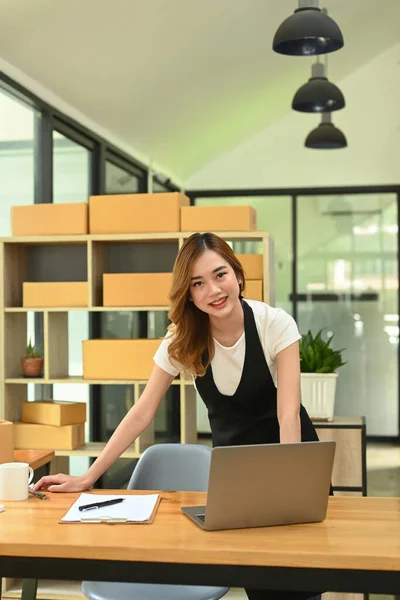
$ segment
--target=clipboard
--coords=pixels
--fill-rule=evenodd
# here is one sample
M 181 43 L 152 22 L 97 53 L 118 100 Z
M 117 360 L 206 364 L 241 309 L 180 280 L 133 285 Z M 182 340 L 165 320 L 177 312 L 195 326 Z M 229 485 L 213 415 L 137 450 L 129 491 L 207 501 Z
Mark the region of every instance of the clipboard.
M 83 513 L 76 518 L 79 505 L 95 501 L 96 499 L 103 500 L 115 498 L 115 494 L 111 496 L 90 494 L 81 494 L 73 503 L 62 517 L 58 521 L 59 524 L 88 524 L 93 523 L 108 524 L 112 525 L 117 524 L 131 524 L 135 525 L 152 524 L 162 498 L 160 494 L 117 494 L 127 500 L 132 499 L 126 506 L 122 506 L 122 503 L 118 505 L 118 510 L 114 505 L 110 511 L 110 507 L 104 507 L 98 515 L 93 514 L 89 515 Z M 151 512 L 145 519 L 136 520 L 133 512 L 128 515 L 127 511 L 134 509 L 134 499 L 149 499 L 153 504 Z M 109 511 L 109 515 L 103 513 Z

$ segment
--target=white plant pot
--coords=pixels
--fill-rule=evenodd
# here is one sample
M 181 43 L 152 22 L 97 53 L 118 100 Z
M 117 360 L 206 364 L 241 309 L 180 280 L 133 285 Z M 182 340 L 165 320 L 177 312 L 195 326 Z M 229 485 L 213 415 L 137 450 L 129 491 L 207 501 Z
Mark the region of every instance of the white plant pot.
M 301 373 L 301 401 L 311 418 L 327 420 L 333 420 L 335 397 L 338 373 L 333 373 L 322 374 L 316 373 Z

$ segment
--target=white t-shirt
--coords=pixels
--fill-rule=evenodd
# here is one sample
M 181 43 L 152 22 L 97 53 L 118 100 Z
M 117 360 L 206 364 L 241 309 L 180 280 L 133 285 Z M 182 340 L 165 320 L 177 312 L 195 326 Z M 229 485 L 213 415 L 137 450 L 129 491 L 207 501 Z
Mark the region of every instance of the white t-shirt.
M 289 314 L 282 309 L 272 307 L 265 303 L 246 299 L 253 312 L 257 329 L 266 360 L 275 385 L 277 387 L 277 380 L 276 357 L 279 352 L 299 340 L 301 336 L 295 321 Z M 231 347 L 223 346 L 214 338 L 215 352 L 211 365 L 213 376 L 217 389 L 224 395 L 233 395 L 238 387 L 242 373 L 245 355 L 245 337 L 244 331 L 238 341 Z M 181 370 L 179 365 L 171 362 L 168 355 L 168 347 L 172 339 L 172 335 L 168 333 L 161 343 L 154 357 L 154 361 L 160 368 L 174 376 L 178 375 Z

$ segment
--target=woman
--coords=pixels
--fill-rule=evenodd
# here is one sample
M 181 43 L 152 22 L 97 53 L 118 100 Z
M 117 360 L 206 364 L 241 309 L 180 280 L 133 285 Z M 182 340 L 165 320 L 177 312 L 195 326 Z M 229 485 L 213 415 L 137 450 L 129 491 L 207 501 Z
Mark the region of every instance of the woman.
M 43 477 L 33 489 L 47 488 L 51 492 L 81 491 L 90 487 L 150 424 L 163 397 L 177 374 L 183 371 L 193 374 L 198 392 L 207 406 L 214 446 L 310 441 L 317 441 L 318 437 L 305 409 L 300 403 L 300 368 L 298 341 L 301 337 L 293 319 L 281 309 L 273 308 L 262 302 L 244 300 L 241 294 L 245 287 L 245 277 L 242 266 L 227 243 L 213 233 L 195 233 L 185 242 L 176 259 L 171 294 L 170 331 L 160 345 L 154 357 L 155 365 L 143 394 L 118 426 L 101 454 L 85 474 L 79 477 L 62 474 Z M 263 590 L 246 590 L 249 600 L 281 599 L 302 600 L 318 593 Z

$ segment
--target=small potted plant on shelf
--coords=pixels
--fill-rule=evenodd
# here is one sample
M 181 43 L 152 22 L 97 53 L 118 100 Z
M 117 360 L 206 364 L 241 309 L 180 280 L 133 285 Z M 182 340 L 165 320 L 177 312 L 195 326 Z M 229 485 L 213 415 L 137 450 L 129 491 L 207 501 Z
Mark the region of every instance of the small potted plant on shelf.
M 323 328 L 314 337 L 310 330 L 300 341 L 301 396 L 302 403 L 308 411 L 310 417 L 315 419 L 331 421 L 333 419 L 336 388 L 338 375 L 337 369 L 345 364 L 342 360 L 342 353 L 344 349 L 338 350 L 334 350 L 331 346 L 333 335 L 325 341 L 322 338 Z
M 21 363 L 25 378 L 26 377 L 32 377 L 30 378 L 39 377 L 42 375 L 44 359 L 40 349 L 35 346 L 30 339 L 26 349 L 24 357 L 21 359 Z

